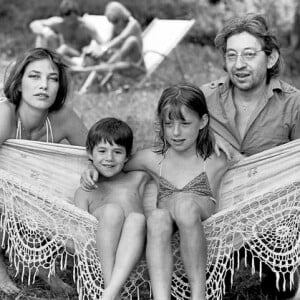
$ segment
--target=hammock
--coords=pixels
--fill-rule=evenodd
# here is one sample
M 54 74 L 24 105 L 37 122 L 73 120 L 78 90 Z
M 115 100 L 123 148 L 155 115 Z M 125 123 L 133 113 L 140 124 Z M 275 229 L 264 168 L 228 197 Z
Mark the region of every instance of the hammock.
M 25 270 L 29 270 L 28 283 L 34 282 L 38 267 L 43 266 L 53 275 L 58 261 L 62 269 L 66 268 L 67 256 L 74 258 L 74 274 L 80 299 L 100 299 L 103 289 L 103 280 L 101 274 L 101 263 L 95 248 L 95 231 L 97 227 L 97 220 L 89 214 L 72 205 L 73 193 L 78 186 L 81 172 L 86 168 L 87 160 L 84 148 L 58 144 L 50 144 L 21 140 L 9 140 L 0 149 L 0 207 L 3 211 L 1 222 L 8 239 L 8 250 L 9 258 L 23 278 Z M 277 285 L 284 289 L 292 285 L 293 275 L 299 264 L 299 230 L 300 198 L 299 194 L 300 184 L 300 141 L 294 141 L 245 159 L 233 167 L 226 173 L 221 186 L 221 199 L 219 211 L 204 222 L 208 245 L 207 280 L 207 299 L 222 299 L 225 289 L 224 279 L 227 272 L 231 272 L 232 277 L 239 260 L 236 254 L 244 246 L 246 253 L 251 253 L 252 257 L 269 266 L 276 273 Z M 131 299 L 134 295 L 139 297 L 139 292 L 151 290 L 145 259 L 142 259 L 125 284 L 121 292 L 122 299 Z M 189 299 L 189 288 L 180 257 L 178 243 L 179 238 L 176 234 L 172 241 L 175 265 L 172 281 L 172 295 L 177 299 Z M 153 197 L 154 185 L 150 183 L 145 193 L 147 199 Z

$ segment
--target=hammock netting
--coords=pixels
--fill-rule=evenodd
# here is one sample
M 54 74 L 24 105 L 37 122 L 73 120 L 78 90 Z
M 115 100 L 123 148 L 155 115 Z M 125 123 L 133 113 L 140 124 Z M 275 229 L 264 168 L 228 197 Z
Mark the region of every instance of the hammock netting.
M 92 216 L 74 206 L 72 202 L 74 193 L 79 184 L 80 174 L 86 167 L 88 162 L 84 148 L 58 144 L 50 144 L 29 141 L 9 140 L 0 149 L 0 207 L 2 211 L 1 225 L 7 238 L 7 250 L 10 261 L 16 268 L 17 272 L 23 276 L 25 271 L 29 271 L 28 283 L 33 283 L 39 267 L 45 267 L 51 275 L 55 273 L 55 268 L 59 262 L 61 269 L 65 269 L 68 256 L 74 259 L 74 275 L 80 299 L 100 299 L 104 287 L 101 270 L 101 261 L 95 247 L 95 233 L 98 221 Z M 239 262 L 238 252 L 244 247 L 246 255 L 251 255 L 253 261 L 252 268 L 260 272 L 262 264 L 266 264 L 276 275 L 278 288 L 285 290 L 293 284 L 293 275 L 299 265 L 300 165 L 300 141 L 295 141 L 244 159 L 230 169 L 222 180 L 219 211 L 203 223 L 208 243 L 207 280 L 207 299 L 221 299 L 225 291 L 225 276 L 229 271 L 233 279 L 233 273 Z M 189 299 L 190 292 L 179 250 L 179 237 L 176 233 L 172 241 L 174 259 L 174 269 L 172 281 L 172 295 L 177 299 Z M 151 288 L 145 259 L 143 257 L 122 289 L 122 299 L 131 299 L 138 296 L 141 291 L 149 291 L 151 298 Z M 155 199 L 154 183 L 150 183 L 145 193 L 145 199 Z M 258 260 L 260 265 L 254 264 L 254 260 Z

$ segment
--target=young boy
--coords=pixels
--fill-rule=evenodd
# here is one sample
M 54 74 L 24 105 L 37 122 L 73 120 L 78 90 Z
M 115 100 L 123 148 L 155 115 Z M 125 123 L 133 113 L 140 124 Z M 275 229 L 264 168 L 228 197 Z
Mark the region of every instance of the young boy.
M 94 124 L 89 131 L 86 143 L 87 152 L 95 167 L 101 175 L 97 183 L 97 189 L 89 191 L 78 188 L 75 194 L 75 204 L 95 216 L 99 222 L 96 238 L 97 249 L 101 260 L 105 289 L 103 293 L 103 300 L 112 300 L 117 298 L 120 290 L 141 256 L 144 247 L 146 228 L 142 204 L 142 198 L 145 185 L 150 178 L 145 172 L 136 171 L 127 173 L 123 173 L 123 166 L 127 161 L 132 149 L 133 136 L 131 128 L 123 121 L 113 118 L 105 118 Z

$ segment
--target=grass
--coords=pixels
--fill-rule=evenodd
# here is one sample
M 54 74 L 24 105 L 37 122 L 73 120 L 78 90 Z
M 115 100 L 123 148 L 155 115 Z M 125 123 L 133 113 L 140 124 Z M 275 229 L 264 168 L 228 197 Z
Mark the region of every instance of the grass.
M 84 95 L 79 95 L 75 92 L 79 87 L 80 79 L 76 76 L 72 81 L 72 89 L 68 101 L 68 105 L 72 106 L 81 118 L 88 128 L 95 122 L 101 118 L 109 116 L 114 116 L 128 122 L 133 129 L 135 137 L 134 150 L 151 145 L 154 139 L 154 117 L 156 105 L 160 95 L 164 87 L 169 84 L 178 82 L 183 80 L 178 69 L 171 59 L 166 59 L 142 89 L 129 89 L 127 92 L 118 90 L 107 93 L 99 93 L 91 92 Z M 224 73 L 222 69 L 222 63 L 219 53 L 214 49 L 208 46 L 201 46 L 189 43 L 183 43 L 178 48 L 180 57 L 181 57 L 187 79 L 193 83 L 199 85 L 216 79 Z M 226 300 L 233 299 L 245 300 L 260 299 L 268 299 L 261 291 L 260 284 L 257 274 L 252 275 L 247 268 L 242 267 L 235 274 L 233 287 L 230 289 L 225 297 Z M 9 297 L 0 292 L 0 299 L 6 300 L 15 299 L 55 299 L 57 300 L 66 299 L 75 300 L 78 296 L 70 297 L 53 293 L 46 284 L 38 279 L 35 284 L 28 286 L 26 280 L 22 283 L 19 275 L 14 279 L 22 291 L 18 296 Z M 285 80 L 299 88 L 300 84 L 299 76 L 295 76 L 291 77 L 286 70 L 284 77 Z M 59 272 L 61 278 L 75 287 L 75 285 L 72 281 L 72 271 L 70 269 L 64 272 Z M 7 57 L 0 58 L 0 83 L 3 79 L 3 71 L 10 61 Z M 14 276 L 15 272 L 13 268 L 9 268 L 10 275 Z M 162 81 L 160 77 L 169 78 L 168 82 Z

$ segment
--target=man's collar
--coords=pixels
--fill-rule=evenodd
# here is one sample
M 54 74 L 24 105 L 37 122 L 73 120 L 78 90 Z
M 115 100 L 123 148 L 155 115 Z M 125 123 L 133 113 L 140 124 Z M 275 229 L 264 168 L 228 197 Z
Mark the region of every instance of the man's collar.
M 267 94 L 269 99 L 273 94 L 274 92 L 272 91 L 277 90 L 283 91 L 281 83 L 278 77 L 274 77 L 276 78 L 271 78 L 269 83 L 267 86 Z M 221 77 L 218 81 L 218 85 L 220 89 L 220 92 L 222 95 L 228 91 L 233 85 L 231 81 L 230 80 L 229 76 L 223 76 L 225 77 Z

